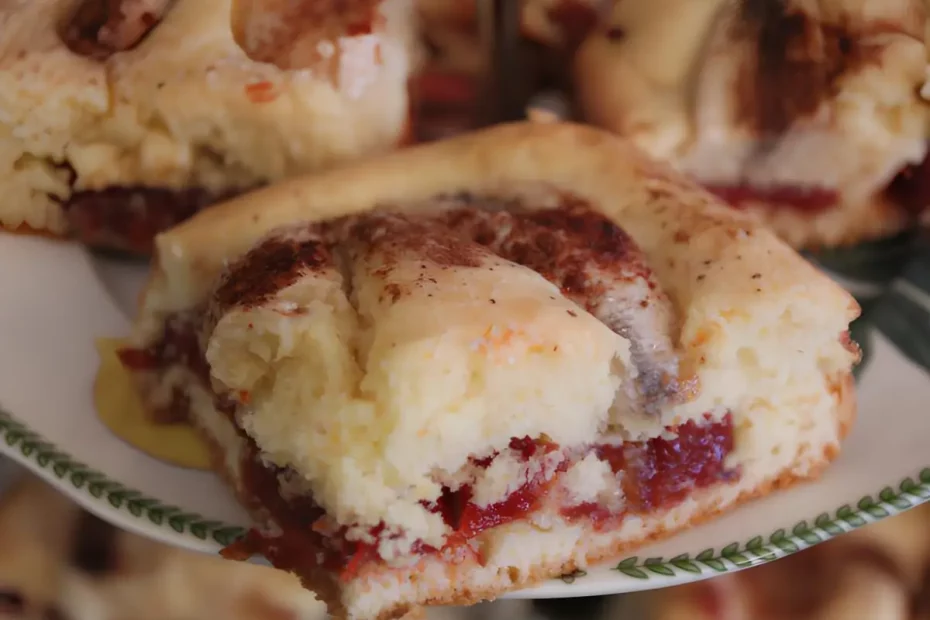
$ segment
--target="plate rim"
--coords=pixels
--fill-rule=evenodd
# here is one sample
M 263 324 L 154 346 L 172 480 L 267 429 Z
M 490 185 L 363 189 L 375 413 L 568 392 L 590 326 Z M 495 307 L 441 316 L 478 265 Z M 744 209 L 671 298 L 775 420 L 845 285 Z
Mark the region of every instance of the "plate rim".
M 621 579 L 625 577 L 640 582 L 653 580 L 644 589 L 660 586 L 664 578 L 691 581 L 740 570 L 779 559 L 864 526 L 904 512 L 930 501 L 930 466 L 925 466 L 893 485 L 862 497 L 856 504 L 845 504 L 829 512 L 823 512 L 798 522 L 790 528 L 780 528 L 766 536 L 757 535 L 746 541 L 729 543 L 722 547 L 712 547 L 695 554 L 684 553 L 671 558 L 627 556 L 608 569 Z M 42 477 L 66 487 L 69 495 L 87 509 L 107 518 L 116 510 L 127 524 L 137 523 L 136 531 L 152 537 L 152 526 L 163 533 L 158 538 L 167 541 L 181 535 L 202 550 L 214 545 L 226 546 L 245 534 L 247 528 L 212 519 L 167 503 L 122 483 L 77 459 L 32 429 L 15 415 L 0 407 L 0 451 Z M 556 578 L 566 584 L 574 584 L 589 574 L 584 569 Z M 540 591 L 535 597 L 571 596 L 571 592 L 554 594 Z

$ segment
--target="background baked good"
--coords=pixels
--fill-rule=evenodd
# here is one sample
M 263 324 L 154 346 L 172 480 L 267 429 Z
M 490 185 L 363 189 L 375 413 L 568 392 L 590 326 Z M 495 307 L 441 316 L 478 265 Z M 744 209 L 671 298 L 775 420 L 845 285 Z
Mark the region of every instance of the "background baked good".
M 925 506 L 866 527 L 800 553 L 767 565 L 693 584 L 665 590 L 649 596 L 655 611 L 654 620 L 840 620 L 856 618 L 875 620 L 924 620 L 930 617 L 930 508 Z
M 451 136 L 487 123 L 489 112 L 486 97 L 493 93 L 491 55 L 485 43 L 493 0 L 416 0 L 420 19 L 425 62 L 414 78 L 415 128 L 419 139 L 428 140 Z M 521 98 L 528 99 L 538 90 L 569 89 L 569 61 L 575 48 L 606 13 L 612 0 L 512 0 L 519 5 L 521 25 L 517 45 L 506 53 L 516 56 L 520 71 L 508 77 L 508 87 L 516 89 Z
M 0 619 L 135 620 L 191 620 L 217 618 L 232 620 L 314 620 L 326 617 L 322 605 L 290 575 L 262 566 L 224 561 L 216 557 L 176 549 L 114 528 L 85 512 L 33 475 L 27 474 L 0 498 Z
M 615 4 L 609 23 L 585 41 L 575 60 L 575 85 L 584 119 L 627 136 L 656 157 L 666 159 L 737 206 L 764 220 L 795 247 L 828 246 L 887 236 L 913 224 L 916 213 L 930 198 L 915 193 L 899 175 L 925 160 L 929 109 L 916 93 L 926 77 L 925 10 L 924 0 L 828 0 L 817 2 L 794 0 L 626 0 Z
M 0 225 L 10 229 L 23 227 L 59 234 L 72 233 L 91 244 L 147 251 L 153 232 L 165 228 L 219 198 L 288 176 L 394 147 L 408 136 L 407 81 L 414 53 L 415 23 L 411 0 L 353 0 L 341 9 L 327 2 L 271 0 L 175 0 L 34 0 L 0 4 L 0 194 Z

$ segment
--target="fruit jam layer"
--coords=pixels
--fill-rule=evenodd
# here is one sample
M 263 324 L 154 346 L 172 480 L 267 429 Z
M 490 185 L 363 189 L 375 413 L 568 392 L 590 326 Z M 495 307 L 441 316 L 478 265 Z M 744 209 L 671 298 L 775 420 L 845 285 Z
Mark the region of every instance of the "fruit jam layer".
M 675 437 L 612 445 L 594 445 L 588 449 L 609 463 L 625 499 L 620 507 L 597 502 L 572 503 L 559 479 L 573 462 L 567 459 L 558 466 L 554 476 L 530 478 L 501 501 L 481 507 L 472 501 L 472 486 L 464 485 L 454 490 L 446 487 L 437 502 L 423 506 L 441 516 L 450 530 L 441 549 L 414 542 L 413 553 L 419 555 L 441 554 L 452 563 L 471 557 L 480 562 L 477 549 L 471 542 L 485 531 L 514 522 L 532 518 L 535 513 L 553 514 L 553 505 L 564 520 L 571 522 L 586 522 L 596 529 L 608 530 L 618 527 L 627 515 L 644 515 L 676 505 L 694 490 L 737 480 L 738 472 L 726 467 L 725 460 L 733 447 L 732 417 L 728 415 L 719 421 L 689 422 L 674 429 Z M 378 545 L 386 535 L 382 525 L 369 530 L 373 542 L 350 541 L 345 537 L 349 527 L 333 528 L 324 510 L 309 497 L 285 499 L 279 491 L 279 475 L 284 473 L 262 464 L 255 445 L 249 440 L 251 453 L 242 460 L 240 477 L 251 503 L 267 510 L 280 533 L 274 536 L 265 536 L 254 530 L 248 536 L 225 551 L 227 557 L 244 558 L 254 554 L 262 554 L 279 568 L 306 575 L 322 570 L 328 573 L 338 573 L 343 580 L 351 579 L 366 567 L 381 564 Z M 511 440 L 510 449 L 519 452 L 527 462 L 559 450 L 557 445 L 545 441 L 522 438 Z M 488 468 L 497 455 L 471 462 L 479 468 Z
M 173 315 L 166 320 L 161 338 L 145 348 L 124 348 L 117 352 L 123 366 L 135 376 L 154 375 L 160 379 L 174 368 L 181 367 L 192 373 L 203 386 L 210 390 L 210 370 L 199 342 L 198 335 L 201 313 L 192 311 Z M 189 397 L 181 386 L 171 386 L 171 393 L 168 399 L 158 399 L 159 407 L 151 409 L 152 397 L 145 398 L 149 402 L 150 414 L 156 422 L 166 424 L 184 422 L 190 419 L 190 406 Z
M 501 501 L 483 506 L 472 501 L 472 486 L 445 487 L 441 496 L 433 503 L 423 507 L 441 516 L 450 530 L 441 549 L 415 542 L 413 552 L 421 554 L 443 553 L 444 557 L 460 558 L 477 553 L 469 542 L 487 530 L 531 517 L 536 513 L 557 514 L 569 522 L 586 521 L 598 530 L 619 526 L 628 514 L 642 515 L 676 505 L 694 490 L 737 479 L 739 474 L 724 464 L 733 447 L 732 417 L 728 414 L 720 420 L 691 421 L 670 429 L 667 435 L 640 442 L 606 443 L 563 454 L 554 472 L 534 474 Z M 240 429 L 240 435 L 249 447 L 241 463 L 240 478 L 249 503 L 268 512 L 283 534 L 267 538 L 255 531 L 227 551 L 230 557 L 262 553 L 276 566 L 305 575 L 320 569 L 350 578 L 366 565 L 381 562 L 377 544 L 389 535 L 381 525 L 370 530 L 371 543 L 351 541 L 345 537 L 350 528 L 335 526 L 322 507 L 306 496 L 284 498 L 280 490 L 280 476 L 290 473 L 262 463 L 257 445 Z M 205 389 L 210 389 L 209 370 L 196 336 L 200 313 L 192 312 L 171 317 L 166 323 L 162 339 L 146 349 L 124 349 L 120 353 L 121 362 L 132 372 L 162 375 L 182 365 Z M 572 465 L 592 453 L 608 464 L 623 498 L 622 503 L 572 501 L 559 479 Z M 527 437 L 511 439 L 508 455 L 528 463 L 550 457 L 562 448 L 552 442 Z M 161 421 L 182 421 L 190 418 L 189 400 L 181 387 L 175 387 L 169 405 L 157 413 Z M 470 469 L 479 472 L 490 467 L 498 453 L 471 460 Z M 234 409 L 225 398 L 215 398 L 217 409 L 233 418 Z M 541 472 L 546 468 L 533 466 L 528 470 Z
M 786 186 L 779 186 L 768 188 L 762 188 L 745 185 L 726 186 L 722 185 L 705 185 L 706 189 L 720 198 L 729 205 L 736 208 L 744 208 L 753 203 L 759 203 L 769 205 L 776 205 L 804 213 L 815 214 L 825 211 L 836 205 L 839 199 L 839 195 L 837 191 L 821 188 L 809 188 Z
M 720 185 L 708 184 L 705 188 L 735 208 L 743 208 L 752 203 L 774 205 L 810 215 L 815 215 L 833 208 L 838 204 L 840 196 L 837 191 L 825 188 L 793 186 L 786 185 L 767 188 L 754 187 L 750 185 Z M 920 164 L 908 166 L 897 175 L 885 190 L 886 197 L 897 207 L 907 213 L 915 215 L 922 213 L 930 206 L 930 154 Z
M 202 189 L 191 189 L 177 190 L 139 186 L 135 187 L 113 187 L 97 191 L 77 191 L 62 205 L 73 236 L 84 244 L 95 247 L 106 248 L 137 254 L 151 254 L 155 236 L 188 219 L 207 206 L 233 196 L 235 193 L 215 194 Z

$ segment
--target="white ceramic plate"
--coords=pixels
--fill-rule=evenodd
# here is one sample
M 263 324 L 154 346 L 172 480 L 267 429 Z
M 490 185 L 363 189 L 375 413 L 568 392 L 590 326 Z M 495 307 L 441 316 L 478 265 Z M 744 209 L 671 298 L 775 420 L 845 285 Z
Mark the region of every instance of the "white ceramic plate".
M 77 246 L 34 238 L 0 234 L 0 450 L 54 484 L 91 511 L 119 526 L 170 544 L 211 553 L 237 537 L 249 521 L 213 475 L 168 466 L 125 445 L 96 420 L 91 393 L 97 362 L 94 340 L 98 337 L 124 335 L 146 268 L 94 259 Z M 883 334 L 863 332 L 861 323 L 856 335 L 868 346 L 869 360 L 860 377 L 860 417 L 840 459 L 819 482 L 798 486 L 751 504 L 705 526 L 696 528 L 619 562 L 555 580 L 511 596 L 542 598 L 629 592 L 677 584 L 768 561 L 919 504 L 930 496 L 930 380 L 924 370 L 906 358 Z M 908 353 L 915 360 L 930 349 L 930 299 L 919 282 L 895 286 L 896 293 L 910 305 L 898 303 L 882 316 L 893 325 L 916 321 L 904 344 L 925 339 Z

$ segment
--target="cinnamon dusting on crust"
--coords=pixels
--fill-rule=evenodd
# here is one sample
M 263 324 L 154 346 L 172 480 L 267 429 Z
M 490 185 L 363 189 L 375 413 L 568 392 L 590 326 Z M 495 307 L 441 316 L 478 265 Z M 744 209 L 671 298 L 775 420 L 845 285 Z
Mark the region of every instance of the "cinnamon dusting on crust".
M 685 401 L 694 391 L 694 384 L 679 378 L 675 311 L 638 246 L 622 228 L 573 195 L 558 195 L 556 204 L 534 209 L 523 199 L 506 199 L 466 194 L 433 197 L 439 209 L 436 215 L 407 215 L 385 207 L 380 211 L 318 223 L 315 228 L 274 233 L 235 264 L 222 282 L 214 299 L 218 314 L 235 304 L 242 308 L 258 306 L 302 276 L 322 267 L 344 267 L 342 258 L 376 260 L 373 276 L 387 278 L 414 254 L 423 261 L 421 272 L 414 279 L 386 283 L 378 298 L 392 304 L 435 282 L 428 269 L 481 268 L 493 270 L 496 257 L 532 270 L 560 289 L 562 294 L 630 343 L 637 378 L 630 381 L 616 404 L 617 410 L 635 411 L 656 418 L 668 403 Z M 346 284 L 353 278 L 343 273 Z
M 560 288 L 561 292 L 629 342 L 638 377 L 631 382 L 628 406 L 654 417 L 670 402 L 679 402 L 692 393 L 694 386 L 679 380 L 678 358 L 673 344 L 677 341 L 675 311 L 652 272 L 641 250 L 622 228 L 575 197 L 562 194 L 557 208 L 529 210 L 499 201 L 477 201 L 485 209 L 474 209 L 471 205 L 477 199 L 468 196 L 446 197 L 449 207 L 441 217 L 450 228 L 468 236 L 506 259 L 533 270 Z
M 570 297 L 587 300 L 582 304 L 589 312 L 606 290 L 605 283 L 589 275 L 592 268 L 609 270 L 625 281 L 646 280 L 650 291 L 658 292 L 659 288 L 643 255 L 626 232 L 576 198 L 564 196 L 559 207 L 534 210 L 488 198 L 465 195 L 451 198 L 457 205 L 439 217 L 418 217 L 387 211 L 324 222 L 305 239 L 290 238 L 284 233 L 272 235 L 235 263 L 216 293 L 216 302 L 225 307 L 234 304 L 248 307 L 260 304 L 276 292 L 291 284 L 303 273 L 333 264 L 335 248 L 351 238 L 364 254 L 378 250 L 384 264 L 379 269 L 379 275 L 386 275 L 405 250 L 413 250 L 438 267 L 481 267 L 484 258 L 493 254 L 531 269 L 558 286 Z M 511 229 L 506 248 L 492 247 L 502 221 L 488 216 L 488 212 L 500 212 Z M 394 300 L 402 294 L 399 286 L 395 285 Z M 651 303 L 644 298 L 639 304 L 644 309 Z
M 471 243 L 465 238 L 449 234 L 449 227 L 437 221 L 390 213 L 382 213 L 360 218 L 350 227 L 352 235 L 369 251 L 377 244 L 384 253 L 385 268 L 398 259 L 396 253 L 405 249 L 414 250 L 436 265 L 442 267 L 480 267 L 483 258 L 490 254 L 482 248 Z
M 293 237 L 274 235 L 255 247 L 231 267 L 214 293 L 214 298 L 218 307 L 227 308 L 236 305 L 244 307 L 254 307 L 266 301 L 277 292 L 297 281 L 302 275 L 333 265 L 333 256 L 331 250 L 319 235 L 311 231 L 309 236 Z

